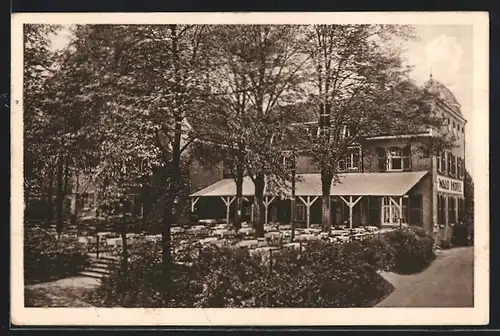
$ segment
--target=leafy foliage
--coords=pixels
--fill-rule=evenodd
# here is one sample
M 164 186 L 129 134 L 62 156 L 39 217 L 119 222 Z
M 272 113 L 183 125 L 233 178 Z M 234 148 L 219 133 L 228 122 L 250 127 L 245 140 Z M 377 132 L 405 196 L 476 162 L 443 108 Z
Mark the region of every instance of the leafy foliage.
M 211 246 L 200 248 L 192 246 L 189 250 L 191 263 L 187 265 L 176 265 L 172 271 L 173 291 L 169 296 L 164 294 L 161 284 L 161 252 L 159 246 L 152 243 L 139 244 L 133 253 L 127 273 L 116 267 L 109 279 L 105 279 L 93 298 L 97 306 L 148 307 L 340 307 L 358 307 L 371 306 L 393 289 L 377 272 L 383 263 L 374 257 L 382 250 L 372 245 L 355 242 L 340 244 L 331 244 L 319 241 L 305 245 L 302 252 L 292 248 L 286 248 L 272 252 L 272 256 L 267 252 L 250 254 L 248 250 Z M 375 250 L 368 250 L 373 246 Z
M 49 233 L 42 229 L 34 228 L 32 229 L 26 229 L 24 235 L 24 275 L 27 282 L 40 281 L 46 281 L 73 275 L 75 275 L 88 265 L 88 257 L 85 249 L 81 247 L 73 238 L 62 236 L 58 239 L 56 235 Z
M 411 227 L 396 230 L 389 232 L 386 236 L 386 238 L 395 251 L 394 264 L 393 272 L 403 274 L 408 274 L 420 272 L 424 269 L 435 259 L 434 249 L 434 237 L 421 228 Z

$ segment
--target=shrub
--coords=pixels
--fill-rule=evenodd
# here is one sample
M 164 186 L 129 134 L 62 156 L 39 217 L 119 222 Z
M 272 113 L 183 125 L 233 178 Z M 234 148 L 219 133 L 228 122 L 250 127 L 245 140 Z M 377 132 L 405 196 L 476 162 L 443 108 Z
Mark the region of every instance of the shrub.
M 110 276 L 102 280 L 101 284 L 89 299 L 97 306 L 154 308 L 169 307 L 194 307 L 194 294 L 200 291 L 192 280 L 196 277 L 192 273 L 193 269 L 176 263 L 171 271 L 172 279 L 172 291 L 169 299 L 164 290 L 165 280 L 162 272 L 161 245 L 150 242 L 143 241 L 137 243 L 130 250 L 131 257 L 128 262 L 127 270 L 122 269 L 122 264 L 118 263 L 110 269 Z
M 119 267 L 113 270 L 109 279 L 104 279 L 93 299 L 100 298 L 96 305 L 134 307 L 291 307 L 356 307 L 371 306 L 393 289 L 377 272 L 379 261 L 366 252 L 366 247 L 359 242 L 340 244 L 333 244 L 317 241 L 305 245 L 302 252 L 289 248 L 273 251 L 272 261 L 267 250 L 264 255 L 250 254 L 248 249 L 211 246 L 184 251 L 183 258 L 191 260 L 190 266 L 175 265 L 172 270 L 172 289 L 168 299 L 162 286 L 164 281 L 161 269 L 161 253 L 158 245 L 145 243 L 137 245 L 126 273 Z
M 416 227 L 407 227 L 388 232 L 385 236 L 389 244 L 392 246 L 395 253 L 393 271 L 402 274 L 408 274 L 420 272 L 427 267 L 435 258 L 433 247 L 434 247 L 434 240 L 433 236 L 427 233 L 424 229 Z
M 24 235 L 24 276 L 27 283 L 45 281 L 75 275 L 88 265 L 88 257 L 85 248 L 81 247 L 73 237 L 62 237 L 58 239 L 56 235 L 50 233 L 40 228 L 34 228 L 30 229 L 26 229 Z

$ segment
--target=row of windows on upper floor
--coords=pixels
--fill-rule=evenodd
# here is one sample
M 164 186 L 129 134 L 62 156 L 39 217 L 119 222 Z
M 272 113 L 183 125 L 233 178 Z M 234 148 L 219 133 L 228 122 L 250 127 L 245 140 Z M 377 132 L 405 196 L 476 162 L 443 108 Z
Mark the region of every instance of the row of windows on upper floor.
M 410 144 L 402 147 L 398 147 L 394 146 L 389 148 L 379 147 L 375 149 L 377 160 L 377 167 L 379 171 L 407 171 L 411 170 L 411 158 L 412 152 Z M 441 174 L 459 178 L 463 178 L 465 174 L 465 163 L 464 159 L 443 151 L 437 161 L 437 169 Z M 347 171 L 358 170 L 363 163 L 361 162 L 362 152 L 361 147 L 354 147 L 349 149 L 347 153 L 338 162 L 338 171 Z M 287 162 L 287 156 L 284 156 L 283 165 L 291 166 L 294 162 Z
M 379 171 L 407 171 L 411 170 L 411 145 L 407 145 L 402 147 L 392 147 L 388 148 L 378 147 L 376 148 L 377 160 L 377 166 Z M 360 146 L 354 147 L 348 149 L 347 153 L 340 158 L 337 163 L 337 169 L 341 172 L 358 171 L 362 166 L 362 150 Z M 283 157 L 283 165 L 292 169 L 294 164 L 290 156 L 285 154 Z M 231 177 L 231 172 L 230 167 L 224 166 L 223 177 L 227 178 Z
M 438 172 L 444 175 L 447 175 L 451 177 L 464 178 L 465 174 L 465 160 L 452 154 L 448 152 L 442 151 L 436 159 L 437 167 Z

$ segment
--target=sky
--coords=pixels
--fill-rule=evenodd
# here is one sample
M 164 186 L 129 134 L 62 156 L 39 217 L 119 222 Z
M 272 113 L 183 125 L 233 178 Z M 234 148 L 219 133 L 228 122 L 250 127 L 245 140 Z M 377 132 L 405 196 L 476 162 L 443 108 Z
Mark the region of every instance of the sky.
M 442 83 L 454 94 L 461 106 L 462 114 L 470 125 L 473 114 L 473 99 L 472 95 L 473 71 L 472 67 L 473 63 L 472 54 L 473 32 L 472 25 L 421 25 L 414 26 L 418 41 L 407 42 L 405 56 L 409 64 L 413 66 L 413 70 L 410 76 L 420 85 L 429 79 L 431 72 L 434 79 Z M 472 144 L 472 128 L 466 126 L 466 167 L 473 175 L 473 159 L 472 146 L 467 146 L 467 143 Z
M 422 84 L 430 78 L 431 72 L 434 79 L 440 82 L 450 89 L 461 105 L 463 116 L 470 122 L 473 113 L 472 98 L 472 63 L 472 50 L 473 34 L 472 25 L 437 25 L 418 25 L 414 27 L 417 39 L 404 43 L 404 57 L 409 65 L 413 67 L 410 77 L 415 80 L 418 84 Z M 62 48 L 67 44 L 71 35 L 67 29 L 63 29 L 60 33 L 52 38 L 52 45 L 54 49 Z M 472 174 L 472 159 L 471 146 L 466 146 L 466 167 Z M 472 143 L 472 135 L 466 125 L 466 143 Z

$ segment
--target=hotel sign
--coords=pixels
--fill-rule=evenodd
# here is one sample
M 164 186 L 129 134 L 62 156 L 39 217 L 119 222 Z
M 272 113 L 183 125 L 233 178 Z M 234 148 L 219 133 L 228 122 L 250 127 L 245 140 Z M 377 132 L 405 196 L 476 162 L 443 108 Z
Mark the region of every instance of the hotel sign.
M 450 193 L 459 195 L 463 195 L 463 181 L 449 178 L 442 176 L 437 176 L 437 191 L 439 192 Z

